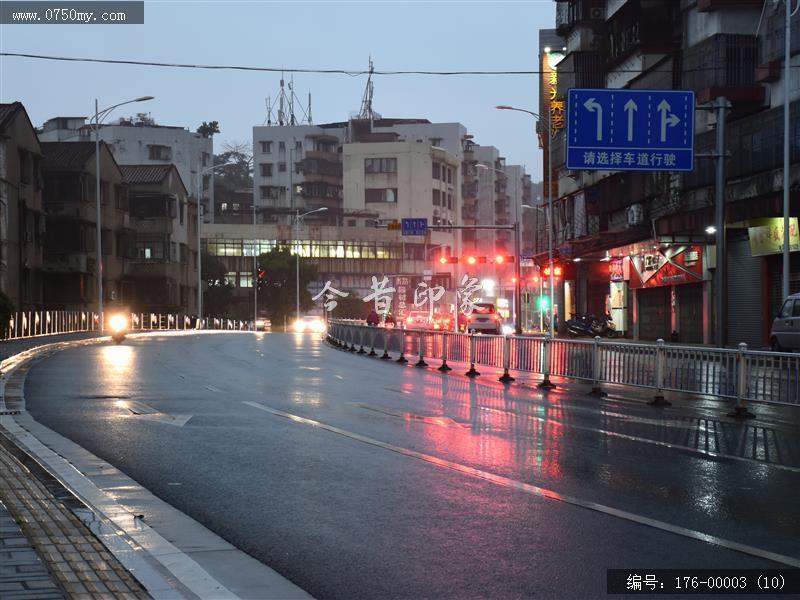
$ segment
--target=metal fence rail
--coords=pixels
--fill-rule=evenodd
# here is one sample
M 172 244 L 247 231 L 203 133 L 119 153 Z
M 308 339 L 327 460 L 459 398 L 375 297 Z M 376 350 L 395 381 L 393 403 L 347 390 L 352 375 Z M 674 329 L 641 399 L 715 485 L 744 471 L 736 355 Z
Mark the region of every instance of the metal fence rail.
M 97 313 L 86 311 L 23 311 L 13 313 L 4 327 L 0 327 L 0 341 L 22 339 L 50 335 L 83 332 L 100 331 L 100 319 Z M 133 313 L 129 315 L 129 326 L 131 331 L 206 329 L 227 330 L 246 330 L 251 326 L 248 322 L 223 318 L 209 317 L 201 321 L 199 328 L 196 316 L 179 313 Z
M 601 393 L 601 383 L 653 389 L 656 403 L 666 403 L 662 392 L 671 391 L 736 400 L 736 416 L 750 416 L 745 404 L 750 401 L 800 406 L 800 355 L 748 350 L 746 344 L 740 344 L 738 349 L 730 349 L 668 345 L 662 339 L 652 344 L 596 339 L 553 339 L 545 337 L 482 335 L 370 327 L 358 322 L 331 320 L 328 332 L 329 339 L 337 345 L 360 344 L 367 334 L 370 351 L 374 344 L 375 354 L 388 358 L 388 352 L 399 353 L 403 357 L 417 357 L 416 365 L 425 366 L 427 360 L 458 361 L 470 364 L 469 375 L 477 375 L 476 365 L 504 369 L 503 381 L 514 381 L 507 372 L 511 370 L 544 375 L 544 386 L 550 385 L 550 375 L 592 383 L 594 393 Z

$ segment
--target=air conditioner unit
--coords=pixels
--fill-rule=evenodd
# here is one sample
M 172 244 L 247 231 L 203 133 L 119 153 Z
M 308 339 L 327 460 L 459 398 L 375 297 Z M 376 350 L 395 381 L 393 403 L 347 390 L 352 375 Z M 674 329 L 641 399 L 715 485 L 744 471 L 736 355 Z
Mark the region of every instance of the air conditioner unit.
M 605 14 L 604 8 L 600 7 L 595 7 L 590 9 L 590 20 L 605 20 Z
M 632 227 L 642 225 L 644 222 L 644 206 L 639 203 L 632 205 L 628 207 L 626 212 L 627 218 L 627 223 L 629 227 Z

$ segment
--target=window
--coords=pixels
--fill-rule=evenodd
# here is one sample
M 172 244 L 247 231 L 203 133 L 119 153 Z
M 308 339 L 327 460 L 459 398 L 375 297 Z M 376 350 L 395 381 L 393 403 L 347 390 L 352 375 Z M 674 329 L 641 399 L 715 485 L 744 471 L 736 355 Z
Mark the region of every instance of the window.
M 261 149 L 261 153 L 266 154 L 272 153 L 271 152 L 272 142 L 270 141 L 261 141 L 260 144 Z
M 396 173 L 397 171 L 396 158 L 367 158 L 365 161 L 365 173 Z
M 180 224 L 183 225 L 184 223 L 185 213 L 186 203 L 183 201 L 180 202 L 179 216 Z
M 207 174 L 203 176 L 202 183 L 203 191 L 207 191 L 209 189 L 211 176 Z
M 248 271 L 244 272 L 239 272 L 239 287 L 246 288 L 253 288 L 253 273 Z
M 30 154 L 26 151 L 22 149 L 19 149 L 19 178 L 21 183 L 29 184 L 31 180 L 31 167 Z
M 259 186 L 260 192 L 260 198 L 263 200 L 273 200 L 278 198 L 279 192 L 279 188 L 276 186 Z
M 432 192 L 432 203 L 435 207 L 440 205 L 440 191 L 436 189 L 435 188 Z
M 203 151 L 202 156 L 202 165 L 204 166 L 208 166 L 210 157 L 209 153 Z
M 278 165 L 278 172 L 286 172 L 286 163 L 284 162 L 279 162 Z
M 279 141 L 279 143 L 278 148 L 279 152 L 285 152 L 285 141 Z
M 453 170 L 451 167 L 447 167 L 447 183 L 452 184 L 452 180 Z
M 452 193 L 448 193 L 447 196 L 447 208 L 451 210 L 452 210 L 452 203 L 453 195 Z
M 355 227 L 357 223 L 358 222 L 354 219 L 349 219 L 348 222 L 348 226 Z
M 141 260 L 162 260 L 166 258 L 166 243 L 163 238 L 142 236 L 143 237 L 137 237 L 135 246 L 136 250 L 136 257 Z
M 262 177 L 273 177 L 273 163 L 260 163 L 259 168 L 260 166 L 260 173 Z
M 189 256 L 189 250 L 186 244 L 180 243 L 180 262 L 183 264 L 188 264 Z
M 295 142 L 295 150 L 301 152 L 302 152 L 303 148 L 303 142 L 299 140 Z
M 442 143 L 442 138 L 430 138 L 430 142 L 432 146 L 441 147 Z
M 440 179 L 440 164 L 437 162 L 432 162 L 432 178 L 436 180 Z
M 294 170 L 295 174 L 301 174 L 302 172 L 302 162 L 295 162 L 294 166 Z
M 231 286 L 236 286 L 237 282 L 237 272 L 227 272 L 224 277 L 224 284 Z
M 397 188 L 367 188 L 365 191 L 365 202 L 378 202 L 397 203 Z
M 795 300 L 794 303 L 793 313 L 792 317 L 800 317 L 800 300 Z
M 172 149 L 168 146 L 152 144 L 153 145 L 148 145 L 148 154 L 149 160 L 163 160 L 167 161 L 172 159 Z

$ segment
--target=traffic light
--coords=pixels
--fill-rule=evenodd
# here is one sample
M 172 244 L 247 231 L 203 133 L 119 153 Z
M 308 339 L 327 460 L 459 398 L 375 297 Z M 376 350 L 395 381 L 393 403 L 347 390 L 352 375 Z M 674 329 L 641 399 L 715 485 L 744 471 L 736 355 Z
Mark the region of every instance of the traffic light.
M 266 270 L 258 268 L 256 276 L 256 284 L 259 290 L 266 283 Z
M 537 304 L 539 311 L 545 311 L 549 309 L 550 303 L 549 296 L 541 295 L 538 299 Z
M 497 255 L 494 259 L 495 264 L 514 263 L 515 259 L 513 255 Z
M 553 274 L 555 278 L 561 277 L 563 273 L 562 267 L 556 265 L 553 269 Z M 550 276 L 550 268 L 551 267 L 547 266 L 542 269 L 543 276 L 548 277 Z
M 447 264 L 454 264 L 458 263 L 458 257 L 450 256 L 441 256 L 439 259 L 440 264 L 444 265 Z
M 478 259 L 474 256 L 468 256 L 466 260 L 467 264 L 471 265 L 475 265 L 478 261 Z

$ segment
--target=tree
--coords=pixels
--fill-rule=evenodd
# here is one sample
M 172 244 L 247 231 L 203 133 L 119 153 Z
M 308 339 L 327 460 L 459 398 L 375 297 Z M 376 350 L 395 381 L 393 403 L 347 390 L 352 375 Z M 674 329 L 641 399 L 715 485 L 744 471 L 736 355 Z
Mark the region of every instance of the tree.
M 206 288 L 203 295 L 203 301 L 204 311 L 207 315 L 225 317 L 230 316 L 234 286 L 228 284 L 225 278 L 227 271 L 223 261 L 205 252 L 202 256 L 202 273 Z
M 202 136 L 207 138 L 219 133 L 220 133 L 219 125 L 218 121 L 204 122 L 197 129 L 197 133 L 201 134 Z
M 274 248 L 269 252 L 258 256 L 258 266 L 266 272 L 266 282 L 260 286 L 258 297 L 259 308 L 263 308 L 267 311 L 272 322 L 277 325 L 283 322 L 284 318 L 293 317 L 296 309 L 296 267 L 295 258 L 287 248 Z M 308 283 L 317 278 L 318 274 L 317 266 L 310 264 L 306 259 L 300 258 L 300 307 L 303 312 L 311 309 L 314 305 L 311 295 L 307 290 Z
M 336 297 L 337 305 L 330 314 L 333 318 L 347 319 L 366 319 L 372 304 L 366 303 L 356 294 L 351 292 L 349 296 L 341 298 Z

